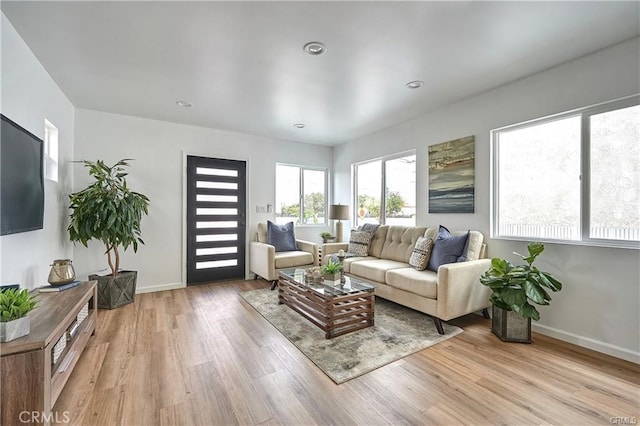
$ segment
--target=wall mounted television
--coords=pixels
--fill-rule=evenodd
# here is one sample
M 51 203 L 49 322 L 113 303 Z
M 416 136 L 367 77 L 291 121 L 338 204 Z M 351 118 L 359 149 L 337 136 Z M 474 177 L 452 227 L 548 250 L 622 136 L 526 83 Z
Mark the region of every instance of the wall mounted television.
M 43 140 L 39 138 L 5 116 L 1 114 L 0 138 L 0 235 L 5 235 L 43 229 L 44 203 L 43 148 Z

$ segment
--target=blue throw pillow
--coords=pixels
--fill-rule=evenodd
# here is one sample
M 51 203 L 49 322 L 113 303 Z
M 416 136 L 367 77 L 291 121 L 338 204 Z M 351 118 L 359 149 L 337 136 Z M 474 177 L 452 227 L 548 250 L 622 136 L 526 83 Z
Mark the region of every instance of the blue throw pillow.
M 279 225 L 267 220 L 267 243 L 274 246 L 276 252 L 291 251 L 298 250 L 294 233 L 294 225 L 292 221 L 284 225 Z
M 469 232 L 461 236 L 453 236 L 446 227 L 440 225 L 439 231 L 434 243 L 428 264 L 427 269 L 437 272 L 438 268 L 442 265 L 467 260 L 464 256 L 469 236 Z

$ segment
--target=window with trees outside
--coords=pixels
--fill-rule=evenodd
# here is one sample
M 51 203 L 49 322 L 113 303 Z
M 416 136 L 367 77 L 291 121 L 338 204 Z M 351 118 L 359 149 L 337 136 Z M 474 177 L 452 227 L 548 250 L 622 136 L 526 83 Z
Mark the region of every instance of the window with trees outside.
M 276 164 L 276 203 L 275 207 L 276 223 L 283 224 L 293 221 L 295 226 L 304 225 L 326 225 L 327 199 L 327 170 L 283 164 Z
M 416 156 L 414 152 L 400 154 L 353 165 L 354 171 L 355 197 L 354 204 L 355 212 L 354 217 L 356 226 L 368 223 L 411 226 L 415 226 L 416 204 Z
M 492 236 L 496 238 L 567 242 L 579 244 L 640 248 L 640 96 L 628 98 L 492 131 L 493 169 Z

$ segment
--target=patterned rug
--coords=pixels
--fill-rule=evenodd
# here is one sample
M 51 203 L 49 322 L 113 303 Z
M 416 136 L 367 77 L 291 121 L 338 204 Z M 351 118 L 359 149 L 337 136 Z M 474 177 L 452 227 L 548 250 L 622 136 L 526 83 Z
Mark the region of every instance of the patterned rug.
M 424 314 L 380 298 L 376 298 L 375 313 L 375 326 L 350 333 L 331 339 L 326 339 L 322 330 L 285 305 L 278 305 L 277 298 L 278 292 L 267 289 L 259 289 L 239 293 L 245 300 L 336 383 L 340 384 L 459 334 L 463 329 L 443 323 L 445 335 L 438 334 L 431 318 Z

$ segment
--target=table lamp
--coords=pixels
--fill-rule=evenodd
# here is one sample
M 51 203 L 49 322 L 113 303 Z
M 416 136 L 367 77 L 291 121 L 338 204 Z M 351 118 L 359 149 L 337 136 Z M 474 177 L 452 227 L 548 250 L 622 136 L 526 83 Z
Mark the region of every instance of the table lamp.
M 329 219 L 334 220 L 339 220 L 336 224 L 336 241 L 341 243 L 343 234 L 343 225 L 341 220 L 349 220 L 349 207 L 346 205 L 336 204 L 332 204 L 329 208 Z

